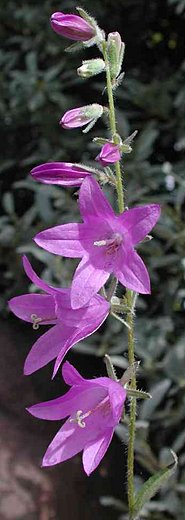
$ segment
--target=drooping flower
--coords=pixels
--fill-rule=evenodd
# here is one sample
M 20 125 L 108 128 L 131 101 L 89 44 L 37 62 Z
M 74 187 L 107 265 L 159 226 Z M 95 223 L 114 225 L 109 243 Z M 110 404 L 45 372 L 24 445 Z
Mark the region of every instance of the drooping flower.
M 96 158 L 97 162 L 98 160 L 102 166 L 106 166 L 111 163 L 115 163 L 115 162 L 120 160 L 121 158 L 121 154 L 119 148 L 119 146 L 113 143 L 107 143 L 105 144 L 104 144 L 100 152 Z
M 93 297 L 86 307 L 76 310 L 72 310 L 70 301 L 72 290 L 52 287 L 40 279 L 33 270 L 27 258 L 23 256 L 23 263 L 25 271 L 30 280 L 47 294 L 27 294 L 12 298 L 9 302 L 9 306 L 12 312 L 18 317 L 33 324 L 33 329 L 38 329 L 40 325 L 53 325 L 53 327 L 39 338 L 34 344 L 25 361 L 24 370 L 25 375 L 29 375 L 44 366 L 51 361 L 56 358 L 53 376 L 55 375 L 65 355 L 71 347 L 97 330 L 106 318 L 109 312 L 110 305 L 104 298 L 99 295 Z
M 102 116 L 103 112 L 103 107 L 100 105 L 95 103 L 90 105 L 84 106 L 67 111 L 63 116 L 60 121 L 61 126 L 66 129 L 76 128 L 84 126 L 89 124 L 94 125 L 98 118 Z
M 57 226 L 41 232 L 35 238 L 35 242 L 41 247 L 55 254 L 73 258 L 82 258 L 73 278 L 71 289 L 71 303 L 73 308 L 78 308 L 87 303 L 90 299 L 107 281 L 112 272 L 123 286 L 139 293 L 150 293 L 150 281 L 148 272 L 141 258 L 133 247 L 141 242 L 154 226 L 160 215 L 160 206 L 156 204 L 151 204 L 127 210 L 117 216 L 94 178 L 89 177 L 84 180 L 80 188 L 79 197 L 80 210 L 84 223 L 72 223 Z
M 56 12 L 52 14 L 50 21 L 51 21 L 51 25 L 54 31 L 58 34 L 72 40 L 79 41 L 87 41 L 94 37 L 96 33 L 95 27 L 94 27 L 80 16 L 71 14 L 65 14 L 61 12 Z
M 69 459 L 83 450 L 83 466 L 87 475 L 91 474 L 99 464 L 108 448 L 112 438 L 115 428 L 119 422 L 123 411 L 124 404 L 126 397 L 126 389 L 121 386 L 118 382 L 113 381 L 107 377 L 102 377 L 89 380 L 84 379 L 69 362 L 65 362 L 62 368 L 62 374 L 66 383 L 72 387 L 65 395 L 50 401 L 31 406 L 28 410 L 33 416 L 43 419 L 50 420 L 58 420 L 68 418 L 51 443 L 48 448 L 43 459 L 42 466 L 51 466 Z
M 34 179 L 43 183 L 48 184 L 55 184 L 60 185 L 66 187 L 76 187 L 80 186 L 84 178 L 92 174 L 91 172 L 81 166 L 72 163 L 58 162 L 52 162 L 50 163 L 45 163 L 38 166 L 32 169 L 30 173 Z

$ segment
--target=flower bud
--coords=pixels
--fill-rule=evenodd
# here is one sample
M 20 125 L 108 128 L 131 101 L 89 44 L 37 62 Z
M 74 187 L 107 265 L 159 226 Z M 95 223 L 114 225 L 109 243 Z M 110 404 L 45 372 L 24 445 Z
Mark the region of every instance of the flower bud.
M 114 33 L 109 33 L 107 41 L 107 49 L 109 61 L 111 77 L 111 79 L 115 79 L 119 76 L 122 66 L 123 59 L 124 55 L 125 45 L 122 41 L 119 33 L 117 32 L 112 32 Z
M 60 122 L 63 128 L 67 129 L 81 127 L 87 124 L 94 124 L 98 118 L 102 115 L 103 111 L 103 107 L 100 105 L 95 103 L 93 104 L 77 108 L 67 111 L 61 119 Z
M 80 77 L 85 78 L 89 78 L 102 72 L 105 70 L 105 62 L 100 58 L 96 58 L 98 59 L 93 59 L 87 60 L 82 62 L 82 66 L 77 69 L 77 72 Z
M 53 184 L 60 185 L 66 187 L 76 187 L 80 186 L 85 177 L 91 175 L 91 172 L 82 167 L 72 163 L 58 162 L 52 162 L 50 163 L 45 163 L 38 166 L 32 169 L 30 173 L 34 179 L 41 182 L 45 184 Z
M 94 37 L 96 33 L 95 27 L 94 27 L 80 16 L 76 15 L 68 14 L 66 15 L 61 12 L 56 12 L 52 14 L 50 21 L 53 30 L 60 35 L 72 40 L 81 41 L 87 41 Z
M 102 166 L 106 166 L 111 163 L 114 163 L 120 160 L 121 158 L 121 154 L 119 148 L 119 146 L 113 143 L 106 143 L 102 148 L 99 155 L 96 158 L 97 162 L 98 160 Z

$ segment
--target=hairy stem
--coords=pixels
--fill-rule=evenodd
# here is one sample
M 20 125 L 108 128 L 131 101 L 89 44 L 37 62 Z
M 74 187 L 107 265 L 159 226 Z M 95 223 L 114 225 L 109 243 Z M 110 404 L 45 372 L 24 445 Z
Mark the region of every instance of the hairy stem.
M 105 41 L 102 45 L 103 49 L 103 54 L 105 62 L 106 68 L 107 91 L 108 98 L 109 104 L 109 119 L 112 136 L 113 141 L 117 144 L 116 135 L 116 123 L 115 110 L 113 94 L 110 71 L 109 62 L 106 49 L 106 43 Z M 123 190 L 121 170 L 119 161 L 117 161 L 116 163 L 115 161 L 116 181 L 116 185 L 118 200 L 118 205 L 119 211 L 121 214 L 124 210 L 124 195 Z
M 129 432 L 128 455 L 127 469 L 128 471 L 128 495 L 129 513 L 131 518 L 131 516 L 134 504 L 134 449 L 135 433 L 136 411 L 136 399 L 132 396 L 130 404 Z M 135 362 L 134 349 L 134 324 L 133 322 L 134 318 L 132 310 L 133 296 L 132 291 L 127 290 L 127 301 L 129 310 L 127 314 L 127 324 L 129 325 L 128 334 L 128 351 L 129 365 L 131 365 Z M 136 377 L 134 371 L 131 379 L 130 388 L 136 390 Z
M 134 447 L 135 433 L 136 411 L 136 400 L 133 396 L 131 399 L 129 426 L 128 462 L 128 494 L 129 516 L 131 519 L 134 503 Z M 102 45 L 106 69 L 107 92 L 109 104 L 109 119 L 112 136 L 112 140 L 117 144 L 116 130 L 116 123 L 115 110 L 109 63 L 106 47 L 106 41 Z M 126 294 L 128 307 L 126 322 L 128 330 L 128 353 L 129 365 L 133 364 L 135 360 L 134 353 L 134 327 L 132 307 L 133 307 L 133 299 L 134 295 L 132 291 L 128 290 Z M 119 161 L 115 163 L 116 181 L 116 185 L 118 201 L 118 209 L 121 214 L 124 210 L 124 195 L 120 163 Z M 136 390 L 136 377 L 134 372 L 131 381 L 130 388 Z M 114 316 L 118 319 L 121 319 L 116 315 Z

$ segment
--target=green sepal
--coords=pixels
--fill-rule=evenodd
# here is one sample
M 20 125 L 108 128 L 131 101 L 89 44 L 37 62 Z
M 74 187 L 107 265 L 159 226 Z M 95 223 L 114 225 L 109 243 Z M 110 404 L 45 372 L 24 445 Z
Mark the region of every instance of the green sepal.
M 65 47 L 65 52 L 69 53 L 78 52 L 76 51 L 81 51 L 84 47 L 82 42 L 76 42 L 72 44 L 66 48 Z
M 93 137 L 93 142 L 94 142 L 99 145 L 101 146 L 107 143 L 111 143 L 113 142 L 109 139 L 107 139 L 99 137 L 95 137 L 94 139 Z
M 130 145 L 123 143 L 121 146 L 121 150 L 122 152 L 127 154 L 130 153 L 131 153 L 132 149 Z
M 76 9 L 79 13 L 81 17 L 85 19 L 89 24 L 96 28 L 97 27 L 97 23 L 95 19 L 96 18 L 94 18 L 87 13 L 84 9 L 80 7 L 76 7 Z
M 136 130 L 124 140 L 123 144 L 129 145 L 131 144 L 133 140 L 136 136 L 138 132 L 138 130 Z
M 148 399 L 152 398 L 151 394 L 148 393 L 140 390 L 128 388 L 126 389 L 127 391 L 127 396 L 129 397 L 133 397 L 137 399 Z
M 136 494 L 134 505 L 131 514 L 131 520 L 137 520 L 142 509 L 145 504 L 159 491 L 161 487 L 175 471 L 178 463 L 177 455 L 171 450 L 170 450 L 173 458 L 173 462 L 168 466 L 164 469 L 161 470 L 154 475 L 149 478 L 143 485 L 140 491 Z
M 117 382 L 119 381 L 117 377 L 116 372 L 111 359 L 109 355 L 107 354 L 106 353 L 104 358 L 106 366 L 108 377 Z

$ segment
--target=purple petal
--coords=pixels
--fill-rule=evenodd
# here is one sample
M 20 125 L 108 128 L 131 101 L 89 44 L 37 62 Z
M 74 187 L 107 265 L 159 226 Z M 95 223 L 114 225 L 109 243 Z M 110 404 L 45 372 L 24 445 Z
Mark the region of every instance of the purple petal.
M 73 413 L 77 410 L 78 406 L 78 398 L 82 393 L 82 389 L 74 387 L 70 389 L 65 395 L 55 399 L 44 402 L 39 403 L 28 408 L 27 409 L 28 412 L 35 417 L 42 419 L 49 420 L 59 420 L 65 418 Z
M 83 257 L 86 252 L 83 245 L 82 246 L 82 241 L 88 240 L 85 224 L 71 223 L 69 224 L 59 225 L 41 232 L 37 234 L 34 240 L 41 247 L 50 252 L 55 254 L 73 258 Z
M 67 361 L 63 364 L 62 371 L 62 375 L 64 380 L 67 385 L 71 386 L 76 385 L 80 385 L 86 381 L 72 365 Z
M 80 189 L 79 196 L 80 211 L 84 221 L 88 221 L 89 217 L 100 217 L 104 219 L 112 217 L 116 218 L 115 217 L 113 210 L 107 199 L 104 195 L 98 183 L 91 177 L 84 179 Z M 101 225 L 101 220 L 100 223 Z
M 67 384 L 71 386 L 74 385 L 82 385 L 88 381 L 88 384 L 92 384 L 96 386 L 98 385 L 103 386 L 106 390 L 106 395 L 108 395 L 109 389 L 111 385 L 111 388 L 114 382 L 109 378 L 107 377 L 99 377 L 95 379 L 84 379 L 74 367 L 67 361 L 63 364 L 62 370 L 62 374 L 63 378 L 66 383 Z
M 68 38 L 72 40 L 81 41 L 87 41 L 92 38 L 95 34 L 95 29 L 85 20 L 78 15 L 64 14 L 61 12 L 54 12 L 51 17 L 51 25 L 54 31 L 60 35 Z
M 160 205 L 156 204 L 146 205 L 147 206 L 138 207 L 125 211 L 118 217 L 122 226 L 123 224 L 124 231 L 128 232 L 131 238 L 132 246 L 143 240 L 145 237 L 151 230 L 155 225 L 160 215 Z
M 53 296 L 49 295 L 29 294 L 24 295 L 12 298 L 9 302 L 9 307 L 12 312 L 19 318 L 29 322 L 33 323 L 33 319 L 30 317 L 34 314 L 42 320 L 42 324 L 51 324 L 56 323 L 55 301 Z
M 59 420 L 69 416 L 75 415 L 78 410 L 82 408 L 84 409 L 84 403 L 88 403 L 87 406 L 91 408 L 95 406 L 105 396 L 105 391 L 100 390 L 100 388 L 96 387 L 92 388 L 92 385 L 89 389 L 88 381 L 84 380 L 83 386 L 79 386 L 71 389 L 64 395 L 58 398 L 44 402 L 39 403 L 28 408 L 27 407 L 27 411 L 34 416 L 41 419 L 50 420 Z
M 96 158 L 103 166 L 105 166 L 111 163 L 114 163 L 121 160 L 121 154 L 119 150 L 119 146 L 112 143 L 106 143 L 102 148 L 99 154 Z
M 97 326 L 101 324 L 107 316 L 109 312 L 110 308 L 110 303 L 105 300 L 104 298 L 99 295 L 95 295 L 89 302 L 86 306 L 75 310 L 70 307 L 66 308 L 64 306 L 63 300 L 63 296 L 59 294 L 55 295 L 56 307 L 56 314 L 59 319 L 64 323 L 70 326 L 74 326 L 80 328 L 84 325 L 92 324 L 93 328 L 97 322 Z
M 58 355 L 60 351 L 62 346 L 67 340 L 71 332 L 71 328 L 65 327 L 63 329 L 61 325 L 56 325 L 44 334 L 36 341 L 28 355 L 25 362 L 24 369 L 24 374 L 29 375 L 46 365 Z
M 82 307 L 88 303 L 90 299 L 94 296 L 105 283 L 109 279 L 110 273 L 102 268 L 92 264 L 92 260 L 97 257 L 95 255 L 89 259 L 86 257 L 83 258 L 80 263 L 76 270 L 72 283 L 71 290 L 71 304 L 73 309 L 78 309 L 76 308 Z
M 134 251 L 130 251 L 125 259 L 124 255 L 121 262 L 121 254 L 119 259 L 119 263 L 116 267 L 114 273 L 122 285 L 136 292 L 146 294 L 151 292 L 150 287 L 150 280 L 149 275 L 144 263 L 138 254 Z
M 80 186 L 82 182 L 85 177 L 92 174 L 84 168 L 81 167 L 72 163 L 54 162 L 49 163 L 45 163 L 38 166 L 34 168 L 30 172 L 33 178 L 41 182 L 48 184 L 54 184 L 69 187 L 76 187 Z
M 92 413 L 84 419 L 85 423 L 85 427 L 81 428 L 77 423 L 70 420 L 67 420 L 63 426 L 59 431 L 48 448 L 43 460 L 43 466 L 50 466 L 64 461 L 72 457 L 79 452 L 90 442 L 101 436 L 107 428 L 108 414 L 106 417 L 106 426 L 104 426 L 104 417 L 98 408 L 100 401 L 104 398 L 102 390 L 104 390 L 99 388 L 90 388 L 90 391 L 84 392 L 83 401 L 79 400 L 77 409 L 74 415 L 71 419 L 75 419 L 77 410 L 81 410 L 83 414 L 92 411 Z
M 107 314 L 106 315 L 104 314 L 103 316 L 99 315 L 95 317 L 94 316 L 94 321 L 91 323 L 82 322 L 80 327 L 76 328 L 70 328 L 69 331 L 70 331 L 69 336 L 67 340 L 61 349 L 56 360 L 54 368 L 53 377 L 55 376 L 62 361 L 64 357 L 68 351 L 72 346 L 77 344 L 77 343 L 90 335 L 98 329 L 105 319 Z
M 80 108 L 75 108 L 68 111 L 63 115 L 59 123 L 60 125 L 61 123 L 62 127 L 66 129 L 75 128 L 81 127 L 87 124 L 92 120 L 92 116 L 87 116 L 85 115 L 85 111 L 86 107 L 78 107 Z
M 105 431 L 104 435 L 99 438 L 95 439 L 94 441 L 90 441 L 85 447 L 83 453 L 83 464 L 84 470 L 88 476 L 95 470 L 101 461 L 105 454 L 111 442 L 114 431 L 114 430 L 110 428 Z
M 23 259 L 23 263 L 24 269 L 28 277 L 32 282 L 34 284 L 39 288 L 45 292 L 53 295 L 58 291 L 63 291 L 65 295 L 66 290 L 58 289 L 50 285 L 45 282 L 36 274 L 26 256 L 24 254 Z
M 110 405 L 112 412 L 112 421 L 110 421 L 110 426 L 112 425 L 114 428 L 119 422 L 122 414 L 127 393 L 125 388 L 122 387 L 119 383 L 112 381 L 112 385 L 109 385 L 109 395 Z

